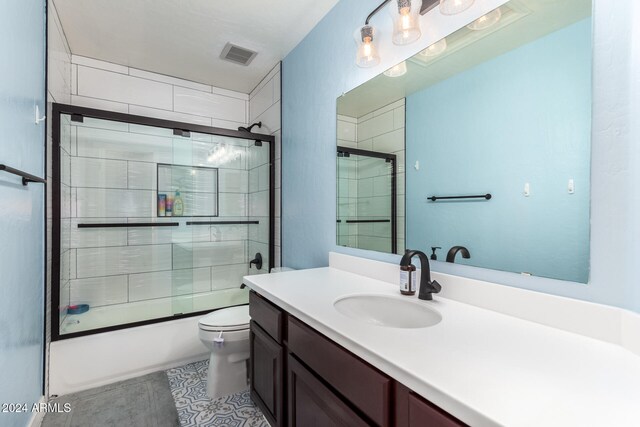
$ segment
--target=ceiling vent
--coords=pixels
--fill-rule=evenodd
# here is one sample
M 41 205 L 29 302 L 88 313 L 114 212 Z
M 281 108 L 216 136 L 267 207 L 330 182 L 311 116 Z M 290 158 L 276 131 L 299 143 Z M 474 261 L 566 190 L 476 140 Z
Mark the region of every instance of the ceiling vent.
M 230 43 L 227 43 L 224 48 L 221 54 L 221 59 L 232 62 L 236 64 L 247 66 L 250 64 L 257 54 L 257 52 L 246 49 Z

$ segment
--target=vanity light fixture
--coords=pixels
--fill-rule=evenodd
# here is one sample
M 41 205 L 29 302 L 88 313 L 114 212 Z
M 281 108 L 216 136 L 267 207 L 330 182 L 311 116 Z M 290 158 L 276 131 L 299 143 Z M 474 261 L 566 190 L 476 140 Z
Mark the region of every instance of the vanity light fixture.
M 404 61 L 400 63 L 385 71 L 384 75 L 388 77 L 399 77 L 404 75 L 407 73 L 407 69 L 406 62 Z
M 356 31 L 356 40 L 358 44 L 357 58 L 356 62 L 359 67 L 366 68 L 375 66 L 380 63 L 380 58 L 377 52 L 374 36 L 375 36 L 375 28 L 369 25 L 365 25 Z
M 483 30 L 488 28 L 494 25 L 500 21 L 502 13 L 499 7 L 492 11 L 482 16 L 471 23 L 467 27 L 472 30 L 477 31 Z
M 416 1 L 414 0 L 414 6 L 413 8 L 411 0 L 394 0 L 394 4 L 391 8 L 391 12 L 394 24 L 394 30 L 392 40 L 395 45 L 404 45 L 412 43 L 421 37 L 421 32 L 419 22 L 419 14 L 420 8 Z
M 354 36 L 358 46 L 356 64 L 362 68 L 377 66 L 380 62 L 380 57 L 377 51 L 375 41 L 376 32 L 374 27 L 369 24 L 372 17 L 385 7 L 389 2 L 393 2 L 390 11 L 393 19 L 394 27 L 392 42 L 397 45 L 405 45 L 417 41 L 421 36 L 419 20 L 419 15 L 426 13 L 439 3 L 441 13 L 448 15 L 458 14 L 472 6 L 475 0 L 385 0 L 369 14 L 365 21 L 365 25 L 357 29 Z M 439 49 L 446 50 L 446 41 L 441 41 L 439 46 L 433 48 L 432 51 Z
M 468 9 L 473 5 L 475 0 L 440 0 L 440 4 L 439 6 L 440 12 L 444 15 L 454 15 L 462 12 Z
M 444 39 L 439 40 L 420 52 L 420 55 L 427 57 L 434 57 L 439 55 L 443 53 L 447 48 L 447 43 L 446 38 L 442 38 Z

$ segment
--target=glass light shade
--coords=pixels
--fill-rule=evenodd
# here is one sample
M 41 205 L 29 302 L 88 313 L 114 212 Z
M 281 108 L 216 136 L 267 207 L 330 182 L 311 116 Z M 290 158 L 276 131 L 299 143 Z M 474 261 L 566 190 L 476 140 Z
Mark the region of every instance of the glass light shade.
M 404 61 L 400 63 L 389 69 L 384 72 L 384 75 L 390 77 L 398 77 L 402 76 L 407 73 L 407 69 L 406 62 Z
M 397 45 L 405 45 L 417 41 L 421 36 L 421 32 L 419 22 L 419 11 L 421 2 L 413 0 L 413 6 L 411 0 L 393 0 L 390 6 L 390 11 L 392 15 L 394 25 L 394 29 L 392 39 L 393 43 Z
M 462 12 L 468 9 L 473 5 L 475 0 L 440 0 L 439 8 L 441 13 L 445 15 L 454 15 Z
M 468 25 L 466 26 L 472 30 L 478 31 L 486 29 L 494 25 L 500 21 L 502 14 L 500 8 L 497 8 L 485 15 L 477 19 Z
M 372 26 L 366 25 L 365 26 L 358 28 L 354 36 L 358 45 L 356 63 L 359 67 L 366 68 L 375 66 L 379 64 L 380 60 L 375 41 L 375 30 Z
M 434 57 L 439 55 L 444 52 L 447 48 L 447 43 L 446 38 L 444 38 L 434 43 L 419 53 L 423 56 L 430 57 Z

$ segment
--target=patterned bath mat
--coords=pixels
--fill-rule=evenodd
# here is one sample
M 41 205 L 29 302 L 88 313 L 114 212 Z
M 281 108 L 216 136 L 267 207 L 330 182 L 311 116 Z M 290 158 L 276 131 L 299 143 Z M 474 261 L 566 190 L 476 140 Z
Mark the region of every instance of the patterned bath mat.
M 253 403 L 250 398 L 250 394 L 248 390 L 228 396 L 213 400 L 207 397 L 206 390 L 206 384 L 208 365 L 208 360 L 193 363 L 166 371 L 171 391 L 178 413 L 180 423 L 182 427 L 206 427 L 210 426 L 223 427 L 269 427 L 261 412 Z

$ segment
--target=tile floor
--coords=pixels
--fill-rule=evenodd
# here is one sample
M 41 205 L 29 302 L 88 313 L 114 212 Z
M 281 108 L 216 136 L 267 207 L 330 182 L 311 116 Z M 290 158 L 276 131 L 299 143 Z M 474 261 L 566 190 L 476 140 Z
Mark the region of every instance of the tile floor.
M 252 402 L 248 390 L 225 397 L 213 400 L 209 399 L 206 394 L 206 383 L 208 364 L 207 360 L 189 364 L 181 367 L 170 369 L 166 371 L 171 391 L 177 409 L 181 427 L 205 427 L 214 426 L 237 427 L 270 427 L 261 412 Z

